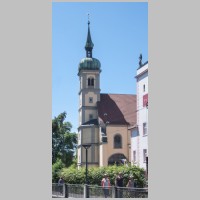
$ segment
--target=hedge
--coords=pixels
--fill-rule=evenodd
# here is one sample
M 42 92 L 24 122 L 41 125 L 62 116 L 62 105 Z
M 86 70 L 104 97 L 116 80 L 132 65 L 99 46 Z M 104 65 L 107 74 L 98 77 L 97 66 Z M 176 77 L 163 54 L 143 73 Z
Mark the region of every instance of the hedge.
M 114 182 L 116 177 L 119 172 L 122 172 L 124 177 L 124 185 L 125 187 L 128 181 L 128 176 L 133 175 L 138 187 L 144 187 L 146 183 L 144 170 L 143 169 L 136 166 L 120 166 L 112 165 L 114 166 L 100 167 L 89 167 L 88 170 L 88 181 L 90 185 L 98 185 L 100 186 L 103 175 L 106 173 L 110 179 L 111 185 L 114 185 Z M 72 184 L 84 184 L 85 182 L 85 167 L 81 167 L 83 168 L 79 169 L 72 167 L 68 167 L 70 168 L 62 168 L 59 173 L 59 176 L 62 176 L 65 181 L 65 183 Z

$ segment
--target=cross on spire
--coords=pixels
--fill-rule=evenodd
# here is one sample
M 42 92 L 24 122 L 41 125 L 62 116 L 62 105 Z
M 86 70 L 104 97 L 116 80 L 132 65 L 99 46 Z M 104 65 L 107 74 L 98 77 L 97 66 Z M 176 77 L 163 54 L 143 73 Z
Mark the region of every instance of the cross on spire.
M 88 14 L 88 30 L 87 39 L 85 47 L 86 53 L 86 57 L 88 57 L 92 58 L 92 51 L 94 44 L 93 45 L 90 33 L 90 25 L 89 16 L 89 12 Z
M 88 26 L 90 24 L 89 17 L 90 16 L 88 12 Z

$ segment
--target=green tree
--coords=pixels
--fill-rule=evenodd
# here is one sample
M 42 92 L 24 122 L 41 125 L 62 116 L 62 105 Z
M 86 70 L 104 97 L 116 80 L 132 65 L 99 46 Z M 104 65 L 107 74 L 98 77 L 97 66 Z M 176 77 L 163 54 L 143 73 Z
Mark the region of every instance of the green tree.
M 52 161 L 53 165 L 58 159 L 61 159 L 62 163 L 67 167 L 71 165 L 73 161 L 73 157 L 75 149 L 77 145 L 77 134 L 73 133 L 70 132 L 72 127 L 71 123 L 69 122 L 65 122 L 66 114 L 67 116 L 66 112 L 64 112 L 60 114 L 52 120 Z

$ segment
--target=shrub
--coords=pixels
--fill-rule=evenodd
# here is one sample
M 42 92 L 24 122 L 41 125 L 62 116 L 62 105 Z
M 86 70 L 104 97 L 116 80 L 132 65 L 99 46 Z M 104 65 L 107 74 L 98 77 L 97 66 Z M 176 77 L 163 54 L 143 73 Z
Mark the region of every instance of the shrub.
M 124 177 L 124 187 L 127 184 L 129 175 L 133 175 L 136 180 L 138 188 L 139 187 L 144 187 L 145 183 L 145 181 L 144 170 L 138 167 L 134 166 L 120 166 L 112 165 L 114 166 L 102 167 L 89 167 L 88 170 L 88 181 L 90 185 L 100 185 L 101 183 L 102 178 L 105 173 L 107 173 L 110 179 L 111 185 L 114 185 L 116 176 L 120 172 L 122 172 Z M 63 177 L 66 183 L 73 184 L 84 184 L 85 182 L 85 167 L 82 167 L 82 168 L 78 170 L 73 167 L 68 167 L 70 168 L 63 168 L 60 173 Z
M 52 180 L 53 182 L 57 182 L 59 178 L 61 170 L 64 168 L 64 164 L 62 163 L 61 159 L 57 159 L 56 161 L 52 166 Z

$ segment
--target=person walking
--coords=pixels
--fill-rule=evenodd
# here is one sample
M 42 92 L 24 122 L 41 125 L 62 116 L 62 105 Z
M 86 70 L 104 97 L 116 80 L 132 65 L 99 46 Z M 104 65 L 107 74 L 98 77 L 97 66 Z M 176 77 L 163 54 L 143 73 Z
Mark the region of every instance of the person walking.
M 132 175 L 130 175 L 129 178 L 128 182 L 126 186 L 127 187 L 131 188 L 135 187 L 135 183 Z
M 123 187 L 123 181 L 124 179 L 122 175 L 122 172 L 119 172 L 118 175 L 115 180 L 115 186 L 119 187 Z
M 124 189 L 119 187 L 123 187 L 123 183 L 124 179 L 122 175 L 122 172 L 119 172 L 118 175 L 115 180 L 115 185 L 117 188 L 119 198 L 122 198 L 123 190 Z
M 58 184 L 64 184 L 63 176 L 62 178 L 61 176 L 58 182 Z
M 63 177 L 60 177 L 59 181 L 58 179 L 58 190 L 60 194 L 63 194 L 64 190 L 64 181 Z
M 130 174 L 128 182 L 126 186 L 126 187 L 130 188 L 128 190 L 128 194 L 129 198 L 135 198 L 136 196 L 136 191 L 134 190 L 135 186 L 135 184 L 134 177 L 131 175 Z
M 104 176 L 101 182 L 101 186 L 102 186 L 105 198 L 107 198 L 109 196 L 110 182 L 110 181 L 107 174 L 104 174 Z

